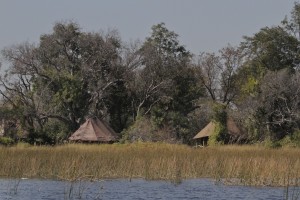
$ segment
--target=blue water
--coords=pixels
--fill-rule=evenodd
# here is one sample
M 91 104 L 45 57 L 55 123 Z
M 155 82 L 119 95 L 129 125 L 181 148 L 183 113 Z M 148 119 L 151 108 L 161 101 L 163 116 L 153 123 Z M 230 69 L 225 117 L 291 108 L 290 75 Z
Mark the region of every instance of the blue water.
M 220 184 L 215 184 L 214 180 L 206 179 L 197 179 L 185 180 L 180 184 L 172 184 L 171 182 L 161 181 L 148 181 L 141 179 L 126 180 L 122 179 L 108 180 L 104 180 L 92 182 L 86 181 L 78 182 L 74 183 L 62 181 L 44 180 L 20 180 L 0 179 L 0 200 L 41 200 L 82 199 L 95 200 L 99 199 L 132 200 L 155 199 L 159 200 L 188 199 L 215 199 L 220 200 L 224 199 L 237 200 L 244 199 L 279 200 L 286 199 L 284 188 L 277 187 L 257 187 L 235 186 L 228 186 Z M 294 188 L 294 190 L 289 192 L 289 199 L 294 199 L 299 191 Z

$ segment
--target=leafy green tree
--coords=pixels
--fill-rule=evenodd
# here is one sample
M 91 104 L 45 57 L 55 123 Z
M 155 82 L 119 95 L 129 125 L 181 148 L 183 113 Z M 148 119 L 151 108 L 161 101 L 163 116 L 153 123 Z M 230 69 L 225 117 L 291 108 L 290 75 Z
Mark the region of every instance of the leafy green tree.
M 175 58 L 179 60 L 184 60 L 190 57 L 191 56 L 190 52 L 186 50 L 184 46 L 179 44 L 178 36 L 175 32 L 171 31 L 166 28 L 165 23 L 160 23 L 151 27 L 152 31 L 152 32 L 150 37 L 146 38 L 146 43 L 145 41 L 144 47 L 148 45 L 154 47 L 156 51 L 167 64 L 170 59 L 171 58 Z
M 70 122 L 71 130 L 77 129 L 79 123 L 84 120 L 84 116 L 89 114 L 98 116 L 106 113 L 101 113 L 105 108 L 103 101 L 107 94 L 107 89 L 118 81 L 112 75 L 118 66 L 116 64 L 118 57 L 118 48 L 120 48 L 120 43 L 119 38 L 114 35 L 110 35 L 102 36 L 97 33 L 82 33 L 77 24 L 72 23 L 68 24 L 56 24 L 54 27 L 54 33 L 42 36 L 39 48 L 40 71 L 48 76 L 46 80 L 43 76 L 39 76 L 37 82 L 39 85 L 35 86 L 38 89 L 48 88 L 48 92 L 54 97 L 47 105 L 52 106 L 48 109 L 53 116 L 57 115 L 64 118 Z M 57 110 L 53 111 L 56 106 Z
M 245 37 L 245 41 L 241 45 L 246 61 L 238 72 L 238 81 L 241 87 L 240 90 L 239 102 L 237 104 L 246 129 L 249 130 L 249 138 L 255 141 L 260 141 L 268 138 L 274 141 L 279 140 L 288 135 L 291 136 L 298 127 L 299 122 L 297 118 L 298 90 L 296 82 L 299 71 L 299 19 L 300 14 L 299 3 L 296 3 L 291 13 L 291 19 L 285 18 L 280 26 L 269 27 L 265 27 L 251 37 Z
M 106 116 L 109 114 L 109 105 L 103 100 L 108 98 L 114 91 L 109 88 L 113 87 L 117 88 L 124 79 L 119 73 L 124 72 L 122 63 L 120 63 L 119 50 L 121 47 L 121 43 L 117 34 L 113 32 L 103 35 L 96 33 L 89 33 L 81 32 L 80 28 L 76 23 L 57 23 L 53 28 L 53 33 L 42 35 L 38 47 L 27 43 L 3 50 L 2 54 L 5 59 L 10 62 L 10 66 L 5 75 L 1 76 L 1 82 L 3 87 L 1 93 L 7 103 L 11 104 L 15 108 L 21 110 L 24 117 L 24 125 L 32 135 L 32 140 L 40 136 L 45 142 L 51 140 L 45 132 L 45 124 L 49 124 L 49 120 L 56 120 L 67 125 L 69 132 L 73 131 L 84 121 L 84 117 L 89 115 Z
M 195 103 L 203 93 L 203 88 L 197 83 L 193 67 L 191 63 L 192 54 L 186 50 L 184 46 L 180 44 L 176 33 L 167 29 L 164 22 L 153 26 L 151 35 L 145 41 L 138 52 L 140 56 L 140 66 L 135 71 L 135 78 L 131 83 L 131 90 L 133 95 L 132 104 L 137 114 L 134 116 L 150 116 L 158 128 L 163 128 L 167 126 L 173 128 L 167 128 L 175 138 L 185 141 L 189 140 L 185 136 L 189 127 L 187 115 L 198 107 Z
M 298 40 L 293 36 L 288 33 L 284 28 L 278 26 L 270 28 L 268 27 L 263 28 L 257 33 L 252 37 L 244 37 L 245 41 L 242 43 L 242 47 L 249 60 L 251 60 L 253 67 L 259 68 L 261 67 L 270 70 L 274 71 L 279 70 L 285 68 L 294 68 L 294 62 L 295 54 L 297 51 L 299 44 Z
M 172 31 L 170 31 L 166 28 L 164 22 L 153 26 L 151 36 L 146 39 L 139 52 L 141 56 L 141 66 L 136 72 L 136 81 L 133 85 L 136 95 L 133 105 L 135 105 L 137 112 L 143 111 L 146 114 L 150 112 L 153 106 L 163 101 L 165 102 L 170 101 L 170 90 L 171 86 L 180 66 L 186 66 L 190 58 L 190 53 L 181 44 L 179 46 L 178 35 Z

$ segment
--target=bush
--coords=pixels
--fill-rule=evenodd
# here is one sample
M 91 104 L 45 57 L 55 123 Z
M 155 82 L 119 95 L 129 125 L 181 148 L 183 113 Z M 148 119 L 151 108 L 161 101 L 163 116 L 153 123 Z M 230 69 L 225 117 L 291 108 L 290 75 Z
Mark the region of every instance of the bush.
M 264 146 L 268 148 L 274 148 L 272 149 L 277 148 L 283 147 L 282 146 L 282 145 L 280 141 L 275 141 L 270 139 L 272 138 L 269 137 L 267 138 L 263 141 Z
M 160 141 L 171 142 L 175 140 L 172 136 L 170 127 L 167 126 L 157 127 L 154 122 L 150 119 L 146 117 L 139 117 L 132 126 L 131 126 L 126 130 L 123 132 L 123 136 L 120 142 L 122 143 L 127 142 L 143 141 L 146 142 L 155 142 Z
M 49 119 L 44 125 L 42 129 L 37 131 L 37 130 L 32 129 L 28 130 L 28 136 L 25 141 L 31 144 L 36 144 L 40 145 L 45 144 L 49 145 L 50 144 L 52 145 L 62 143 L 67 137 L 69 132 L 69 127 L 65 124 L 55 119 Z
M 15 141 L 12 139 L 8 137 L 0 137 L 0 145 L 10 146 L 11 145 L 15 144 Z
M 215 104 L 213 108 L 214 113 L 213 118 L 214 123 L 215 125 L 215 129 L 213 135 L 212 134 L 209 138 L 208 144 L 210 145 L 223 144 L 227 144 L 229 141 L 229 136 L 227 128 L 227 115 L 226 108 L 224 105 L 220 104 Z
M 209 137 L 208 144 L 210 146 L 216 145 L 220 145 L 224 144 L 224 139 L 226 132 L 226 128 L 222 123 L 218 122 L 214 122 L 215 126 L 215 129 L 213 134 Z
M 281 146 L 290 147 L 300 147 L 300 130 L 296 130 L 291 136 L 287 135 L 289 136 L 286 136 L 282 139 L 280 141 Z
M 45 138 L 49 141 L 44 141 L 51 144 L 55 144 L 60 143 L 67 138 L 69 131 L 68 126 L 65 124 L 57 120 L 50 120 L 45 124 L 44 129 L 44 133 L 46 137 Z
M 299 129 L 295 131 L 293 132 L 295 133 L 293 133 L 291 138 L 292 142 L 298 146 L 300 146 L 300 130 Z
M 138 117 L 134 124 L 130 126 L 127 130 L 123 131 L 123 136 L 121 140 L 121 142 L 125 142 L 126 141 L 130 142 L 139 141 L 151 141 L 152 139 L 153 126 L 151 125 L 151 121 L 145 117 Z

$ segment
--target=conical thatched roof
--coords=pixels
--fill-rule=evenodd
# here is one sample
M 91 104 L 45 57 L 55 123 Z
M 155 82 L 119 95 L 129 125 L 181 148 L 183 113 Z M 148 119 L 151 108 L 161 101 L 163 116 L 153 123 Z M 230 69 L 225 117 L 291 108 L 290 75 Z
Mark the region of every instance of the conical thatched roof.
M 202 129 L 199 133 L 195 135 L 193 139 L 197 139 L 211 136 L 214 133 L 216 126 L 215 122 L 212 121 Z M 229 117 L 227 120 L 227 124 L 226 122 L 228 134 L 233 135 L 231 136 L 236 136 L 241 134 L 241 132 L 239 128 L 237 126 L 233 119 Z
M 77 141 L 96 142 L 112 142 L 117 140 L 117 135 L 112 128 L 109 127 L 105 122 L 101 121 L 97 118 L 89 118 L 85 123 L 81 125 L 79 129 L 72 134 L 69 138 L 69 140 L 73 141 Z
M 208 124 L 195 136 L 194 137 L 193 139 L 197 139 L 205 137 L 208 137 L 214 133 L 215 128 L 216 124 L 212 121 Z

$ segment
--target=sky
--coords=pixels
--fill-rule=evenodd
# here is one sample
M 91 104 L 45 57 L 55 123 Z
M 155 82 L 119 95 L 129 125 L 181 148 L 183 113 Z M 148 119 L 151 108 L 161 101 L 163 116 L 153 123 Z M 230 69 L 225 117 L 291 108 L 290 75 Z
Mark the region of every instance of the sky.
M 294 4 L 294 0 L 0 0 L 0 49 L 25 42 L 38 43 L 39 38 L 42 34 L 51 33 L 53 26 L 56 22 L 69 21 L 73 21 L 79 24 L 83 31 L 93 32 L 104 31 L 117 28 L 123 41 L 128 42 L 133 41 L 138 39 L 142 41 L 151 34 L 151 26 L 159 23 L 164 22 L 169 30 L 173 31 L 179 35 L 180 44 L 184 45 L 188 50 L 195 54 L 202 52 L 215 52 L 229 44 L 236 46 L 242 41 L 243 36 L 251 36 L 262 28 L 268 26 L 279 25 L 285 16 L 289 16 Z

